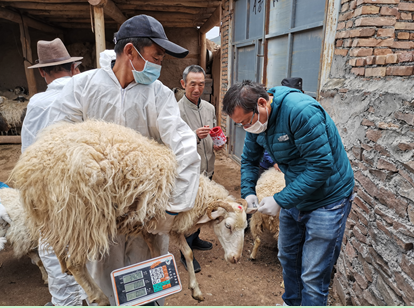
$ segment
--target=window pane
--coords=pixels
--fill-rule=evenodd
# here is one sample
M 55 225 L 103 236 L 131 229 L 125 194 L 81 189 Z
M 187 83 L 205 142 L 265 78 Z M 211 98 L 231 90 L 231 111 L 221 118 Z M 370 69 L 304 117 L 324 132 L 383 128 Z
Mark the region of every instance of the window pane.
M 238 54 L 237 69 L 237 81 L 249 80 L 256 81 L 255 66 L 256 60 L 255 45 L 250 45 L 252 46 L 242 47 L 237 49 Z
M 293 45 L 292 64 L 291 77 L 301 77 L 303 80 L 303 90 L 305 91 L 316 92 L 317 90 L 320 62 L 323 33 L 322 27 L 319 28 L 294 34 L 293 39 Z
M 271 0 L 270 3 L 269 33 L 276 33 L 284 31 L 290 29 L 291 21 L 291 0 Z
M 295 19 L 295 27 L 299 27 L 316 22 L 320 22 L 324 20 L 324 16 L 325 6 L 326 0 L 296 0 Z
M 264 19 L 264 1 L 266 0 L 250 0 L 249 15 L 249 23 L 248 38 L 260 37 L 263 35 Z
M 267 82 L 266 86 L 268 89 L 276 86 L 280 86 L 282 79 L 286 77 L 287 68 L 288 36 L 285 36 L 269 39 L 268 44 L 268 53 L 267 76 Z
M 234 16 L 235 20 L 234 25 L 235 25 L 234 30 L 234 41 L 238 41 L 245 40 L 246 38 L 246 31 L 247 9 L 247 1 L 249 0 L 239 0 L 234 2 L 235 8 L 235 12 Z

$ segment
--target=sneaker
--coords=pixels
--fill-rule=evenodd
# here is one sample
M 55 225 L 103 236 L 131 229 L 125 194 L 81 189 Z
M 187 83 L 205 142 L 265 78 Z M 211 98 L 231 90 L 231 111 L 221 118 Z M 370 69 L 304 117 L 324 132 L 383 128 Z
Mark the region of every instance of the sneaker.
M 47 302 L 44 306 L 53 306 L 55 305 L 51 302 Z
M 212 249 L 213 246 L 210 242 L 199 239 L 201 238 L 197 238 L 193 241 L 191 249 L 204 250 L 208 250 Z
M 193 262 L 194 272 L 197 273 L 201 271 L 201 267 L 197 260 L 193 257 Z M 184 266 L 187 271 L 188 271 L 186 261 L 184 256 L 182 254 L 180 260 L 181 262 Z

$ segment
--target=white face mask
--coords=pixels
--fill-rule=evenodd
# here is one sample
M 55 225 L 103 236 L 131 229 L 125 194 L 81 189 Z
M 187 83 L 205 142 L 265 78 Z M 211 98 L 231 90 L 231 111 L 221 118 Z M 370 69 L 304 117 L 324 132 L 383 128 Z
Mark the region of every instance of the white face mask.
M 258 112 L 258 119 L 254 124 L 247 128 L 245 128 L 243 127 L 245 131 L 255 134 L 259 134 L 263 132 L 267 129 L 268 119 L 268 111 L 267 107 L 265 107 L 267 115 L 267 119 L 265 123 L 261 123 L 260 120 L 260 112 Z

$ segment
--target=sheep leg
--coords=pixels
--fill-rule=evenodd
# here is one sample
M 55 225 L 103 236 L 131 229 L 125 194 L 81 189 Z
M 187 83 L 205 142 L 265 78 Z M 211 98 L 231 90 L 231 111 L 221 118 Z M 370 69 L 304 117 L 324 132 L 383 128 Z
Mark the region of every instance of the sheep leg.
M 261 243 L 261 241 L 259 237 L 256 237 L 254 243 L 254 244 L 251 255 L 250 254 L 250 259 L 253 260 L 257 259 L 256 258 L 256 254 L 257 256 L 258 249 Z
M 193 298 L 199 301 L 204 301 L 204 297 L 200 289 L 195 275 L 193 263 L 193 253 L 186 240 L 184 234 L 180 234 L 179 241 L 180 249 L 184 256 L 186 260 L 187 267 L 189 278 L 189 289 L 191 289 Z
M 109 300 L 90 275 L 86 267 L 86 264 L 72 264 L 69 257 L 67 264 L 67 268 L 72 274 L 76 281 L 83 289 L 86 293 L 88 297 L 89 303 L 96 303 L 100 306 L 109 306 L 110 304 Z
M 44 281 L 44 284 L 48 285 L 48 275 L 38 254 L 37 251 L 31 250 L 33 251 L 29 251 L 27 254 L 34 264 L 36 264 L 39 268 L 41 272 L 43 281 Z
M 143 231 L 142 233 L 144 240 L 148 246 L 151 254 L 151 258 L 153 258 L 157 257 L 161 255 L 160 248 L 155 244 L 155 240 L 157 235 L 146 232 Z
M 66 261 L 66 253 L 65 253 L 61 255 L 56 255 L 59 261 L 61 268 L 62 273 L 66 273 L 68 275 L 72 275 L 72 274 L 68 269 Z

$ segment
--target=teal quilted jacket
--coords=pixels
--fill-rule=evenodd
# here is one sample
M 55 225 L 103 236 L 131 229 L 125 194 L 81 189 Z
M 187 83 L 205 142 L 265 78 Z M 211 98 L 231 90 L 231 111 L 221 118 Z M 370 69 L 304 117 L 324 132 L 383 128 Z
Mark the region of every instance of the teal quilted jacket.
M 245 141 L 241 163 L 241 193 L 243 198 L 251 194 L 256 194 L 255 189 L 260 161 L 265 149 L 285 175 L 286 187 L 280 192 L 274 195 L 275 201 L 282 207 L 287 209 L 295 207 L 302 211 L 309 211 L 333 203 L 349 196 L 352 192 L 354 185 L 354 175 L 348 158 L 337 129 L 333 121 L 319 103 L 311 97 L 295 89 L 279 86 L 269 90 L 273 95 L 267 130 L 259 134 L 246 133 Z

